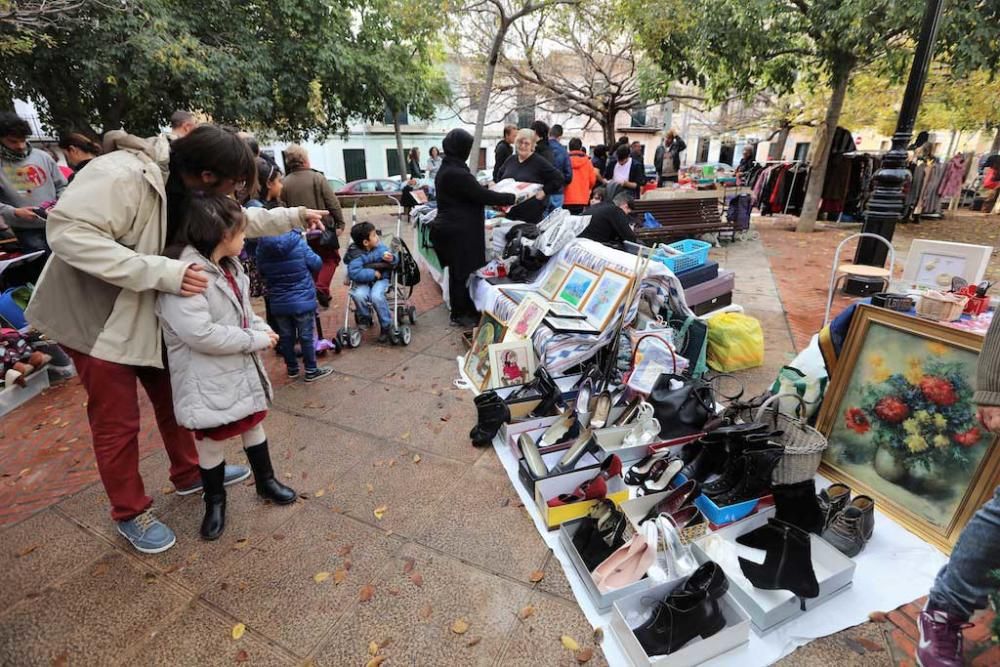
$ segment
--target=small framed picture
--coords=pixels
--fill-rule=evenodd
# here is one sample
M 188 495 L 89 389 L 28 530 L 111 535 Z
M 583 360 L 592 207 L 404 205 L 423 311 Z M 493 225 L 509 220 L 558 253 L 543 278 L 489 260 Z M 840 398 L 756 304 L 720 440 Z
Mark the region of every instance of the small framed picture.
M 530 339 L 532 335 L 549 310 L 547 304 L 536 295 L 531 293 L 525 293 L 523 298 L 509 320 L 507 332 L 504 338 L 504 342 L 519 339 Z
M 578 333 L 597 334 L 601 331 L 595 327 L 586 320 L 582 319 L 549 316 L 545 318 L 544 323 L 550 328 L 559 333 Z
M 572 319 L 586 319 L 585 315 L 573 307 L 565 303 L 556 301 L 550 301 L 548 304 L 548 312 L 553 316 Z
M 590 323 L 600 330 L 604 329 L 615 314 L 632 281 L 631 277 L 621 272 L 609 268 L 605 268 L 589 293 L 580 309 Z
M 539 293 L 545 298 L 551 300 L 553 299 L 558 289 L 562 284 L 571 267 L 562 263 L 558 263 L 551 270 L 539 289 Z
M 483 311 L 480 322 L 473 335 L 471 347 L 464 360 L 463 369 L 467 377 L 475 386 L 478 391 L 483 391 L 489 386 L 490 366 L 488 351 L 489 346 L 502 341 L 507 329 L 506 325 L 491 313 Z
M 574 264 L 567 274 L 565 279 L 558 289 L 554 300 L 561 301 L 577 308 L 582 306 L 598 278 L 598 274 L 582 266 Z
M 536 365 L 534 351 L 530 340 L 524 339 L 489 345 L 490 372 L 490 384 L 492 388 L 499 388 L 525 384 L 533 378 Z
M 499 287 L 498 290 L 505 296 L 516 304 L 520 304 L 527 292 L 524 290 L 519 290 L 503 287 Z

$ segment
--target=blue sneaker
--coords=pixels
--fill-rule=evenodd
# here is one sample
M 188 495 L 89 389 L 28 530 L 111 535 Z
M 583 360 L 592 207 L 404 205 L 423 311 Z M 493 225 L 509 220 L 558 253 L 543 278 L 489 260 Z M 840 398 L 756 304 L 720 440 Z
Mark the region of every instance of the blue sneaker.
M 129 541 L 136 550 L 148 554 L 156 554 L 166 551 L 176 543 L 175 533 L 168 527 L 153 516 L 148 510 L 130 520 L 118 522 L 117 527 L 119 533 Z
M 225 465 L 224 484 L 226 486 L 242 481 L 250 477 L 251 471 L 249 467 L 240 465 L 229 465 Z M 191 486 L 176 490 L 177 495 L 184 496 L 203 491 L 203 484 L 200 478 Z

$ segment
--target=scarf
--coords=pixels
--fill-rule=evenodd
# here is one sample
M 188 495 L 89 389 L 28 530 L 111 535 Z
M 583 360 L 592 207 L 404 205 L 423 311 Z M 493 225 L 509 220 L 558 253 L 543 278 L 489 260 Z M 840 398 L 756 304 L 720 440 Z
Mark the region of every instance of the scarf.
M 32 150 L 32 145 L 28 143 L 24 153 L 11 149 L 0 142 L 0 159 L 11 162 L 18 162 L 27 158 L 30 154 Z

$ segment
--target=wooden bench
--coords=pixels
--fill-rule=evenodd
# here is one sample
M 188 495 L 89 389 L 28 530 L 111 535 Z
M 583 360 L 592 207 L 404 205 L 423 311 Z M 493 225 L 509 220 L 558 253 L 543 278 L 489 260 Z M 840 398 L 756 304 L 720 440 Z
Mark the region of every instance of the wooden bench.
M 639 227 L 636 231 L 638 239 L 645 244 L 663 243 L 685 238 L 693 238 L 710 233 L 731 232 L 734 226 L 724 218 L 720 209 L 720 204 L 717 197 L 692 199 L 641 199 L 632 203 L 633 217 L 640 224 L 647 211 L 660 223 L 661 227 L 649 229 Z

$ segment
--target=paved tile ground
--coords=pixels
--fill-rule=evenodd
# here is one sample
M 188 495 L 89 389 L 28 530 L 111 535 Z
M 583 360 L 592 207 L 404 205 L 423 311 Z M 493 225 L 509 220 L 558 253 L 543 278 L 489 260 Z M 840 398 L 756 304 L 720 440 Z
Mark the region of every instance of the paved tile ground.
M 366 664 L 374 653 L 388 664 L 441 665 L 576 665 L 558 638 L 567 634 L 596 653 L 588 664 L 605 664 L 560 569 L 514 496 L 494 454 L 469 448 L 466 434 L 475 416 L 468 395 L 452 388 L 454 357 L 464 350 L 456 331 L 449 329 L 438 291 L 429 280 L 418 286 L 413 299 L 420 316 L 409 348 L 375 347 L 372 331 L 361 348 L 325 359 L 338 371 L 330 380 L 308 386 L 284 379 L 281 360 L 268 354 L 268 366 L 278 391 L 267 425 L 277 470 L 303 494 L 293 507 L 276 507 L 258 502 L 249 484 L 231 489 L 226 535 L 214 544 L 197 539 L 202 501 L 170 492 L 165 457 L 146 404 L 141 440 L 143 474 L 158 511 L 179 533 L 178 546 L 161 556 L 138 556 L 115 534 L 94 467 L 85 418 L 85 396 L 75 379 L 55 388 L 0 421 L 0 526 L 0 628 L 0 662 L 7 664 Z M 782 221 L 764 221 L 761 241 L 714 250 L 722 264 L 737 271 L 737 301 L 765 324 L 766 366 L 740 374 L 748 393 L 759 392 L 792 357 L 815 320 L 815 311 L 791 294 L 797 286 L 824 284 L 821 246 L 827 248 L 841 232 L 823 231 L 802 242 L 782 229 Z M 811 644 L 781 662 L 785 665 L 845 664 L 850 665 L 912 664 L 914 605 Z M 986 650 L 983 622 L 967 633 L 976 664 L 997 664 L 995 649 Z M 344 288 L 338 284 L 333 307 L 322 316 L 325 334 L 333 336 L 343 316 Z M 373 210 L 366 215 L 385 228 L 392 218 Z M 516 613 L 529 605 L 535 613 L 521 621 Z M 245 635 L 234 641 L 232 628 L 244 623 Z M 534 569 L 546 574 L 538 584 L 528 581 Z

